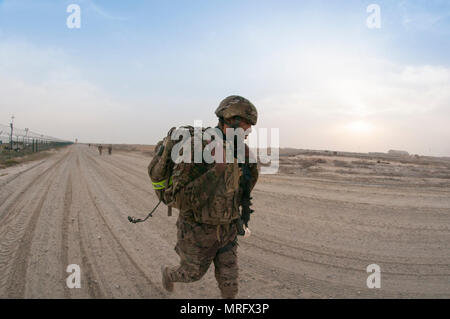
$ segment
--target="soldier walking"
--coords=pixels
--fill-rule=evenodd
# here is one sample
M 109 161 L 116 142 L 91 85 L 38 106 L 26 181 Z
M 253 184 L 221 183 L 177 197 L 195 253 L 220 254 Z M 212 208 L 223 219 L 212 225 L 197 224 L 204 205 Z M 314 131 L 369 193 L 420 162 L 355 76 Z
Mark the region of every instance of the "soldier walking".
M 237 234 L 242 235 L 242 223 L 248 225 L 249 217 L 250 192 L 256 183 L 258 176 L 257 163 L 249 163 L 249 151 L 246 145 L 246 163 L 238 164 L 235 158 L 234 163 L 216 163 L 204 173 L 192 180 L 189 178 L 201 169 L 197 163 L 181 163 L 175 165 L 172 176 L 178 176 L 178 181 L 186 179 L 185 186 L 179 190 L 174 189 L 174 196 L 177 202 L 182 203 L 177 223 L 177 243 L 175 249 L 180 258 L 180 264 L 175 267 L 161 267 L 163 287 L 169 292 L 173 291 L 175 282 L 191 283 L 202 278 L 213 262 L 215 267 L 215 275 L 222 298 L 235 298 L 238 292 Z M 225 133 L 227 128 L 241 128 L 245 131 L 257 123 L 257 110 L 251 102 L 241 96 L 230 96 L 223 100 L 215 112 L 219 120 L 217 128 L 221 130 L 226 141 Z M 247 193 L 247 211 L 239 210 Z M 247 184 L 238 181 L 247 181 Z
M 102 155 L 102 150 L 103 146 L 101 145 L 98 146 L 99 155 Z

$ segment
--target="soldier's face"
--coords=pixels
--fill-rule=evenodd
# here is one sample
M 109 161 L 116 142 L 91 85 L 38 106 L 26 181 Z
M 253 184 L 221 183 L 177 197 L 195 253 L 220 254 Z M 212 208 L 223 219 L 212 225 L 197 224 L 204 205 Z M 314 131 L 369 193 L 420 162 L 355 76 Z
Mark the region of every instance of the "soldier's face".
M 251 129 L 252 125 L 244 120 L 240 120 L 239 123 L 238 127 L 243 129 L 245 133 L 246 131 L 248 134 L 246 134 L 245 139 L 249 136 L 247 135 L 251 133 Z M 231 127 L 226 124 L 224 124 L 224 130 L 226 131 L 227 128 L 229 128 Z
M 247 131 L 250 127 L 251 129 L 251 124 L 245 121 L 241 120 L 239 124 L 239 127 L 243 129 L 245 131 Z

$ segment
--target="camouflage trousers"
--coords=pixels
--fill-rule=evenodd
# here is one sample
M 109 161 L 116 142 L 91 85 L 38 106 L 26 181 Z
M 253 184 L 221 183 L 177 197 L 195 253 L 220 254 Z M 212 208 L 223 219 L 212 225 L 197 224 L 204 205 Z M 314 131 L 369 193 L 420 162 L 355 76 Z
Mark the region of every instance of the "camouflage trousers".
M 180 265 L 177 267 L 169 268 L 168 275 L 170 281 L 187 283 L 197 281 L 202 278 L 207 271 L 213 261 L 215 268 L 215 276 L 223 298 L 234 298 L 238 291 L 238 274 L 237 251 L 237 230 L 235 222 L 225 225 L 216 225 L 200 224 L 196 222 L 180 213 L 177 222 L 177 243 L 175 249 L 180 258 Z

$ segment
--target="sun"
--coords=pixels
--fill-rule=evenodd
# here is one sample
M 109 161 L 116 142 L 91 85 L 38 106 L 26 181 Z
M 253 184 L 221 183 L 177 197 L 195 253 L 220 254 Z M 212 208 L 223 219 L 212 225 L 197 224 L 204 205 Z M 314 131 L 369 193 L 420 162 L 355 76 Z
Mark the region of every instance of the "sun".
M 345 129 L 353 133 L 362 134 L 367 134 L 372 132 L 373 130 L 373 125 L 365 121 L 359 120 L 358 121 L 354 121 L 349 123 L 345 125 Z

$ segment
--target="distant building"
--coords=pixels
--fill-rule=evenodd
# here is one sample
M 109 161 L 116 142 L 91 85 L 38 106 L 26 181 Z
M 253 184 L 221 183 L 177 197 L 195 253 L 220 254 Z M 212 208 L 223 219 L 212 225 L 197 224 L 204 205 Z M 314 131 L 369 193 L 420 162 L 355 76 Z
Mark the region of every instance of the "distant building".
M 394 156 L 403 156 L 401 157 L 409 156 L 409 153 L 407 151 L 397 150 L 389 150 L 388 153 L 389 155 Z

